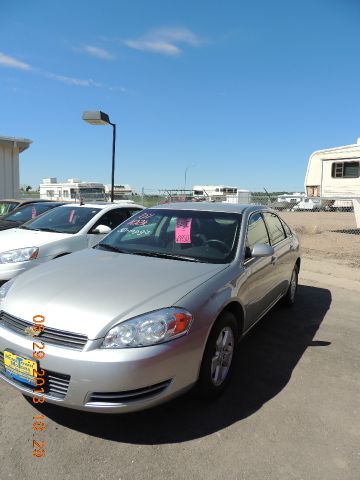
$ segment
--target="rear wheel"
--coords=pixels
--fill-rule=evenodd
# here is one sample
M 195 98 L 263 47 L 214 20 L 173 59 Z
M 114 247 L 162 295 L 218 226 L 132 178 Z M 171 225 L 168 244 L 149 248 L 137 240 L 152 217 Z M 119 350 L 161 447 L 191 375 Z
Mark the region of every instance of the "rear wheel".
M 284 303 L 285 305 L 290 307 L 294 305 L 296 298 L 297 289 L 298 285 L 298 267 L 299 266 L 295 265 L 292 273 L 290 282 L 288 290 L 284 298 Z
M 197 391 L 200 396 L 205 399 L 213 399 L 221 395 L 226 388 L 229 382 L 233 366 L 233 361 L 238 339 L 237 323 L 235 317 L 229 312 L 224 312 L 218 319 L 214 325 L 208 339 L 202 361 L 197 387 Z

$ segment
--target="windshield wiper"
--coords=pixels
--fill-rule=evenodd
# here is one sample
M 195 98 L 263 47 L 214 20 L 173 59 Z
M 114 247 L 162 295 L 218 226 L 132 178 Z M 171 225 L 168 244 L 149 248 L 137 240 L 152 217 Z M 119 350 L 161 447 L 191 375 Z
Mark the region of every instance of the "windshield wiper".
M 34 229 L 32 230 L 47 232 L 59 233 L 61 232 L 56 232 L 56 230 L 49 228 L 36 228 L 38 229 Z
M 139 251 L 135 251 L 130 253 L 137 255 L 153 257 L 169 259 L 177 260 L 181 261 L 198 262 L 202 262 L 199 259 L 192 257 L 178 255 L 170 254 L 159 252 L 151 252 Z
M 127 253 L 131 254 L 133 252 L 129 252 L 125 250 L 119 249 L 115 247 L 108 244 L 104 244 L 100 243 L 96 245 L 92 248 L 97 249 L 101 248 L 105 249 L 119 253 Z

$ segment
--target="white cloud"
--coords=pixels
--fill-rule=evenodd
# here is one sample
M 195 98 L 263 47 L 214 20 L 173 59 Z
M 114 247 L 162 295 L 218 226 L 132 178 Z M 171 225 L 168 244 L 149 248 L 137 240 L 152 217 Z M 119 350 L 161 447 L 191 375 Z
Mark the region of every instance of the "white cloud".
M 85 45 L 83 46 L 74 50 L 76 50 L 90 55 L 103 60 L 113 60 L 114 56 L 108 51 L 102 48 L 90 45 Z
M 10 68 L 14 68 L 22 70 L 30 70 L 31 66 L 12 57 L 6 55 L 0 52 L 0 66 L 2 66 Z
M 49 79 L 61 82 L 67 85 L 81 87 L 92 87 L 105 89 L 111 91 L 117 92 L 118 91 L 122 93 L 128 93 L 128 91 L 125 87 L 121 86 L 111 86 L 98 82 L 97 82 L 92 79 L 83 79 L 61 75 L 56 74 L 49 72 L 42 72 L 42 75 Z
M 54 74 L 49 72 L 45 72 L 44 74 L 46 78 L 53 79 L 59 81 L 68 85 L 71 85 L 83 87 L 103 87 L 103 85 L 91 79 L 82 79 L 60 75 Z
M 200 40 L 196 35 L 187 28 L 179 27 L 165 28 L 155 29 L 150 31 L 137 39 L 130 39 L 125 41 L 126 45 L 131 48 L 143 51 L 148 51 L 165 55 L 172 56 L 179 55 L 182 51 L 178 44 L 185 44 L 194 47 L 200 46 L 202 42 Z
M 133 40 L 129 40 L 125 42 L 128 47 L 138 50 L 145 51 L 151 51 L 156 53 L 160 53 L 166 55 L 177 55 L 181 53 L 181 49 L 172 44 L 164 42 L 158 41 Z
M 97 82 L 92 79 L 84 79 L 62 75 L 56 74 L 39 68 L 33 67 L 25 63 L 19 61 L 14 58 L 4 54 L 0 52 L 0 67 L 2 66 L 12 68 L 29 71 L 33 74 L 63 83 L 67 85 L 81 87 L 92 87 L 106 89 L 112 91 L 119 91 L 123 93 L 127 93 L 127 89 L 121 86 L 111 86 L 107 85 Z

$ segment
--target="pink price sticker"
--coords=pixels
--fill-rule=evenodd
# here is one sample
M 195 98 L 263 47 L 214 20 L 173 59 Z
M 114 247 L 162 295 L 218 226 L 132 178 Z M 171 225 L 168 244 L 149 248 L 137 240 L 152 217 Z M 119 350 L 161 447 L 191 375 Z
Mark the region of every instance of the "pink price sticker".
M 185 244 L 191 243 L 191 227 L 192 219 L 190 218 L 177 218 L 177 220 L 175 230 L 175 241 L 176 243 Z
M 36 217 L 37 216 L 36 212 L 36 208 L 34 207 L 32 207 L 32 211 L 31 216 L 32 219 Z
M 73 209 L 70 214 L 68 223 L 72 223 L 75 213 L 75 209 Z

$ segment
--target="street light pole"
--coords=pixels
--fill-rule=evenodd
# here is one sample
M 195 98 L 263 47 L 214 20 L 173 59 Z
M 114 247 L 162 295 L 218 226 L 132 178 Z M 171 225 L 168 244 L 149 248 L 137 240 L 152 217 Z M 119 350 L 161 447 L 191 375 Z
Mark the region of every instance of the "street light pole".
M 111 122 L 109 118 L 109 115 L 101 111 L 84 111 L 83 114 L 82 119 L 88 123 L 94 125 L 111 125 L 113 128 L 112 159 L 111 182 L 111 202 L 114 203 L 114 193 L 115 171 L 115 155 L 116 133 L 116 124 Z
M 111 203 L 115 202 L 114 201 L 114 192 L 115 172 L 115 155 L 116 135 L 116 124 L 112 123 L 109 124 L 112 125 L 113 129 L 113 135 L 112 154 L 112 168 L 111 187 Z
M 187 182 L 187 172 L 190 168 L 195 166 L 196 165 L 192 164 L 190 165 L 185 168 L 184 183 L 184 194 L 185 194 Z

